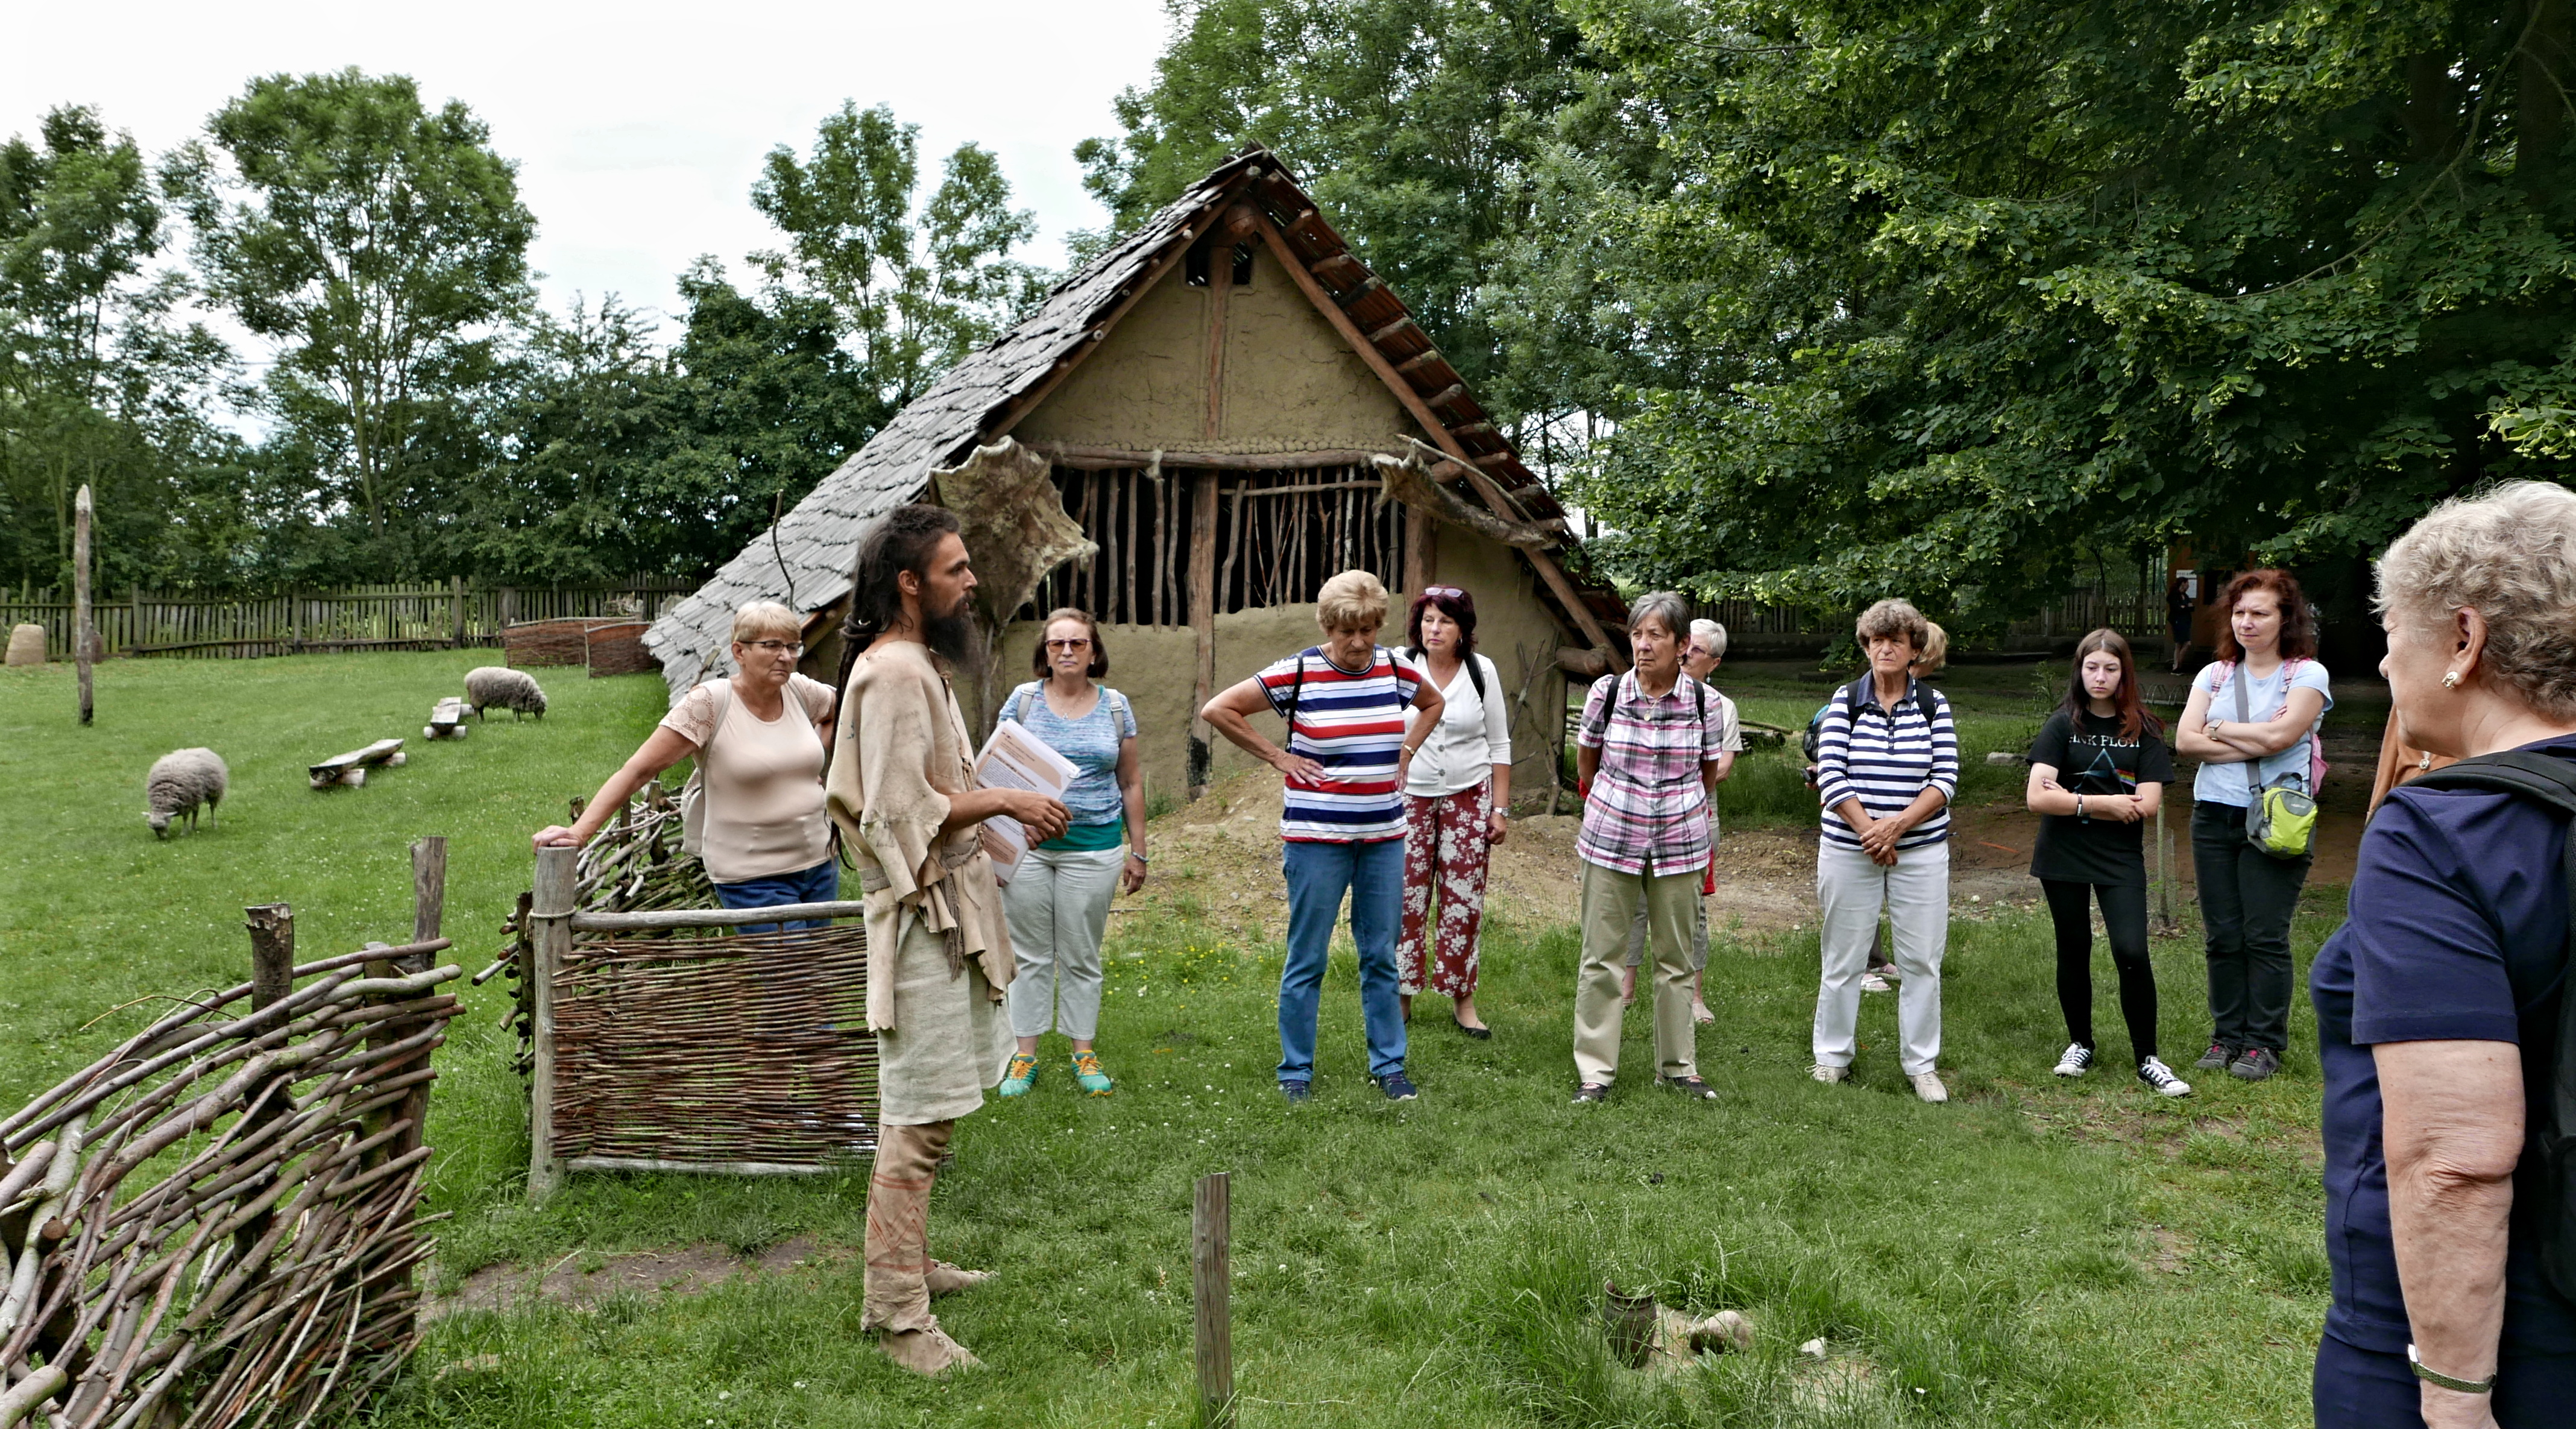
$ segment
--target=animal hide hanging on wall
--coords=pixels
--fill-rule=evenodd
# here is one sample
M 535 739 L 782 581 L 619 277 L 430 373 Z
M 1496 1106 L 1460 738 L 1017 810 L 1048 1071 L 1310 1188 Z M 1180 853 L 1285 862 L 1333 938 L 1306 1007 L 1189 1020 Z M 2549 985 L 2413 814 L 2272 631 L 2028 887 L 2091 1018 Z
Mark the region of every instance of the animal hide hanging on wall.
M 995 444 L 977 447 L 959 466 L 931 471 L 933 500 L 955 513 L 978 582 L 975 598 L 986 649 L 975 673 L 981 706 L 974 718 L 986 723 L 995 705 L 993 653 L 1013 615 L 1030 600 L 1045 577 L 1064 561 L 1094 558 L 1100 550 L 1063 509 L 1062 498 L 1050 478 L 1051 459 L 1006 436 Z
M 1556 537 L 1539 527 L 1514 521 L 1467 501 L 1430 475 L 1434 465 L 1454 462 L 1450 457 L 1415 440 L 1404 458 L 1379 453 L 1373 459 L 1381 485 L 1379 501 L 1397 501 L 1440 522 L 1469 530 L 1519 549 L 1538 550 L 1556 545 Z

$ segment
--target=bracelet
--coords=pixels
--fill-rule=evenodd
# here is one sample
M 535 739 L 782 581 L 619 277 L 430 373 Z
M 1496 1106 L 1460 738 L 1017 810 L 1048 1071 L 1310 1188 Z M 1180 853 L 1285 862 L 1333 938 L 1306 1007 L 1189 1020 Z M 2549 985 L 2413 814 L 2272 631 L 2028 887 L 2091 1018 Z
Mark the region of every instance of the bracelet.
M 2443 1388 L 2466 1394 L 2489 1394 L 2492 1390 L 2497 1376 L 2491 1374 L 2484 1380 L 2472 1381 L 2455 1378 L 2430 1369 L 2419 1359 L 2416 1346 L 2410 1342 L 2407 1347 L 2407 1360 L 2416 1377 Z
M 2083 802 L 2084 796 L 2079 793 L 2076 797 L 2076 815 L 2080 821 L 2089 822 L 2089 816 L 2085 811 Z
M 1149 860 L 1145 854 L 1130 848 L 1125 857 L 1141 864 L 1149 864 Z

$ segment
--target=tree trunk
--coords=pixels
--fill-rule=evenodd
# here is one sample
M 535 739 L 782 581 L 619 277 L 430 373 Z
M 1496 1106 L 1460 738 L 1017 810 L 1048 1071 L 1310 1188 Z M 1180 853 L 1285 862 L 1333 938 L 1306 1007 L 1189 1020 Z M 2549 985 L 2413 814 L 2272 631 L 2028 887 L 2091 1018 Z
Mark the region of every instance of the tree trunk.
M 2576 109 L 2576 70 L 2571 70 L 2571 59 L 2576 59 L 2576 9 L 2566 0 L 2534 0 L 2518 58 L 2517 181 L 2535 203 L 2548 204 L 2557 198 L 2571 111 Z

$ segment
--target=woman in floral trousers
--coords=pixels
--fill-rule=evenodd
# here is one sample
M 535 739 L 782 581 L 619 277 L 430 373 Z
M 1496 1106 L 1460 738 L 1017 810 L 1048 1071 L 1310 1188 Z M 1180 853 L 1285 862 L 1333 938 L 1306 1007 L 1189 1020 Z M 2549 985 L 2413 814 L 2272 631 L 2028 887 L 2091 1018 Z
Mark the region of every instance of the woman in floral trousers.
M 1396 952 L 1400 995 L 1409 1020 L 1413 996 L 1426 989 L 1453 998 L 1453 1020 L 1463 1034 L 1481 1040 L 1493 1035 L 1474 1007 L 1481 919 L 1491 847 L 1506 838 L 1511 762 L 1508 707 L 1495 664 L 1474 651 L 1475 605 L 1461 587 L 1427 586 L 1410 604 L 1408 656 L 1446 700 L 1436 725 L 1411 762 L 1405 787 L 1406 833 L 1403 910 Z

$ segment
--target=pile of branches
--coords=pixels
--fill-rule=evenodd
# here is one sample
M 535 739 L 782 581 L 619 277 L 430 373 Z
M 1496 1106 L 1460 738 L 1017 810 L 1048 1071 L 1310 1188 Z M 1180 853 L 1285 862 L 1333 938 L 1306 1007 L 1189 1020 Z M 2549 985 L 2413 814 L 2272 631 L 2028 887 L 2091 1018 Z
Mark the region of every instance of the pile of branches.
M 461 975 L 455 965 L 398 975 L 449 945 L 444 939 L 356 953 L 297 966 L 259 993 L 251 983 L 189 1001 L 0 1123 L 0 1244 L 7 1274 L 0 1295 L 0 1429 L 41 1410 L 59 1429 L 211 1429 L 240 1425 L 295 1429 L 361 1401 L 402 1363 L 418 1338 L 412 1268 L 432 1251 L 418 1199 L 430 1149 L 419 1140 L 435 1051 L 459 1003 L 436 989 Z

